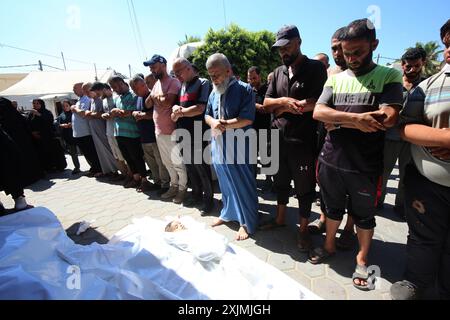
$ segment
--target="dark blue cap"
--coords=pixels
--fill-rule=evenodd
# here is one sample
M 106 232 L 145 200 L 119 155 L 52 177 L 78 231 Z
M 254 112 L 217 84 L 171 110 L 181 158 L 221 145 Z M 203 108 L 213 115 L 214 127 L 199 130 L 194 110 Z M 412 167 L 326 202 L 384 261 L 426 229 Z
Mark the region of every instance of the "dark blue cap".
M 163 57 L 159 55 L 154 55 L 150 60 L 143 62 L 144 66 L 148 67 L 153 65 L 157 63 L 167 64 L 167 60 Z
M 271 47 L 273 48 L 277 48 L 282 47 L 290 43 L 290 40 L 297 38 L 301 38 L 297 27 L 293 25 L 289 25 L 291 26 L 285 26 L 280 29 L 277 34 L 276 39 L 276 43 Z

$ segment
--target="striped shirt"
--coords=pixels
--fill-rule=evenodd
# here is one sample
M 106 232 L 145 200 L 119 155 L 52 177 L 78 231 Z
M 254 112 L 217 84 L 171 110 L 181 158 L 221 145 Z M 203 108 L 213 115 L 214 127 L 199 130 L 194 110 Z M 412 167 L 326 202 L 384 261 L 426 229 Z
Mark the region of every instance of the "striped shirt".
M 420 124 L 439 129 L 450 128 L 450 67 L 432 77 L 422 82 L 409 98 L 403 111 L 401 117 L 402 124 Z M 423 176 L 436 183 L 445 186 L 450 187 L 450 161 L 445 161 L 435 158 L 426 148 L 415 145 L 412 145 L 411 149 L 414 162 L 417 168 Z
M 115 118 L 115 124 L 114 137 L 136 138 L 140 138 L 140 134 L 134 117 L 130 116 L 123 118 Z M 116 98 L 115 101 L 116 108 L 127 111 L 137 111 L 137 97 L 130 92 L 127 93 Z

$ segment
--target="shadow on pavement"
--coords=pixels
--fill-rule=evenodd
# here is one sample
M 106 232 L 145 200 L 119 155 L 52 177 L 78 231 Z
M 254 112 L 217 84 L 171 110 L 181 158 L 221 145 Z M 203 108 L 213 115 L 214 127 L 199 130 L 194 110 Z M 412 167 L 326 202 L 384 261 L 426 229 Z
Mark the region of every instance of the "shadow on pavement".
M 52 188 L 56 183 L 52 181 L 46 180 L 39 180 L 39 181 L 30 186 L 29 186 L 25 189 L 28 189 L 34 192 L 42 192 Z
M 85 232 L 79 235 L 76 234 L 80 225 L 80 223 L 76 223 L 70 227 L 66 230 L 66 232 L 69 238 L 73 240 L 76 244 L 83 245 L 89 245 L 93 243 L 103 244 L 107 244 L 109 241 L 109 239 L 99 232 L 94 228 L 90 228 Z

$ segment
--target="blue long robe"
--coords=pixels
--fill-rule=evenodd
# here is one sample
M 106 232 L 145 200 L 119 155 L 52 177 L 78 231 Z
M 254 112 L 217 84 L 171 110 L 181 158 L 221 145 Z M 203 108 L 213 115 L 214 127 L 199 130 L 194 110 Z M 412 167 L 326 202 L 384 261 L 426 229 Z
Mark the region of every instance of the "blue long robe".
M 258 200 L 253 166 L 250 162 L 251 157 L 250 144 L 248 140 L 243 144 L 233 143 L 234 139 L 230 139 L 229 134 L 235 133 L 235 130 L 227 130 L 224 134 L 212 139 L 212 162 L 218 178 L 222 194 L 223 207 L 220 218 L 224 221 L 236 221 L 240 223 L 240 226 L 246 227 L 248 233 L 253 235 L 258 225 Z M 249 85 L 239 81 L 232 80 L 229 85 L 227 91 L 222 95 L 216 92 L 212 92 L 209 98 L 205 114 L 216 119 L 230 119 L 239 118 L 254 121 L 256 108 L 255 105 L 255 97 L 252 89 Z M 237 131 L 249 133 L 248 130 L 253 128 L 250 125 Z M 234 150 L 234 154 L 227 153 L 227 149 Z

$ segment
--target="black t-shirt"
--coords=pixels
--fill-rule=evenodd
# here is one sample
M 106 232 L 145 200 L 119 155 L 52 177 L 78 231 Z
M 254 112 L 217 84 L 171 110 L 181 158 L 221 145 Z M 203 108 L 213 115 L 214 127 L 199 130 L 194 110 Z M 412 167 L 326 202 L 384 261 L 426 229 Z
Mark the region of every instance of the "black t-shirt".
M 212 89 L 211 85 L 209 81 L 205 79 L 196 77 L 188 83 L 183 83 L 180 93 L 180 106 L 184 108 L 188 108 L 200 104 L 207 105 L 208 99 Z M 182 128 L 188 130 L 191 134 L 193 138 L 194 136 L 195 122 L 202 122 L 202 131 L 206 131 L 207 127 L 204 119 L 205 115 L 201 114 L 193 117 L 184 117 L 180 118 L 177 122 L 177 128 Z
M 141 120 L 136 122 L 138 128 L 140 133 L 140 139 L 142 144 L 147 144 L 156 143 L 155 126 L 153 119 L 147 119 L 145 120 Z M 149 113 L 153 113 L 154 107 L 150 111 L 145 109 L 145 102 L 150 94 L 149 92 L 146 96 L 142 97 L 138 97 L 137 102 L 137 110 L 143 112 Z
M 73 145 L 75 144 L 75 141 L 73 137 L 73 132 L 72 128 L 65 128 L 61 130 L 61 135 L 64 140 L 67 143 Z M 57 121 L 58 125 L 65 124 L 71 124 L 72 122 L 72 113 L 73 112 L 69 111 L 67 112 L 63 112 L 58 116 Z
M 289 75 L 289 69 L 285 66 L 280 66 L 274 72 L 273 78 L 268 87 L 266 97 L 271 98 L 290 97 L 298 100 L 311 99 L 318 99 L 323 91 L 323 87 L 327 79 L 327 72 L 325 66 L 319 61 L 309 59 L 305 55 L 303 62 L 293 70 L 294 75 L 290 80 Z M 274 118 L 271 126 L 280 130 L 285 141 L 300 144 L 305 144 L 315 148 L 317 144 L 317 122 L 313 118 L 313 111 L 302 115 L 297 115 L 286 113 Z
M 256 111 L 255 116 L 255 120 L 253 126 L 256 130 L 263 129 L 270 129 L 271 123 L 271 114 L 268 113 L 266 114 Z M 263 84 L 257 91 L 254 87 L 253 90 L 255 94 L 255 103 L 263 105 L 268 86 L 267 84 Z
M 322 94 L 318 102 L 338 111 L 358 114 L 376 111 L 385 106 L 393 106 L 400 109 L 403 103 L 402 86 L 402 74 L 395 69 L 380 66 L 376 66 L 366 74 L 357 76 L 349 70 L 332 76 L 328 79 Z M 372 176 L 379 176 L 383 171 L 383 157 L 385 137 L 384 131 L 378 131 L 374 133 L 366 133 L 356 129 L 344 128 L 329 132 L 318 160 L 323 164 L 344 172 Z

